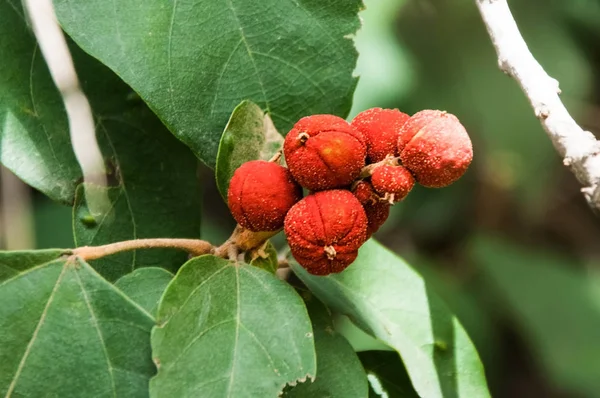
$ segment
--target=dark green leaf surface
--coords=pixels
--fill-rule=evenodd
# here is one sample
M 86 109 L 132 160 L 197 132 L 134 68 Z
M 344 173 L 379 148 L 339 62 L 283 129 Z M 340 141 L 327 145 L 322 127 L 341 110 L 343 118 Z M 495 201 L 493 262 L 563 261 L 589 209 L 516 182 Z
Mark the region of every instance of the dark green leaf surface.
M 362 5 L 361 0 L 276 0 L 260 1 L 234 0 L 178 0 L 168 3 L 161 0 L 132 0 L 124 2 L 92 2 L 85 0 L 56 0 L 55 7 L 61 24 L 70 36 L 86 51 L 110 67 L 144 99 L 176 136 L 189 145 L 204 162 L 214 167 L 221 134 L 233 109 L 243 100 L 249 99 L 268 112 L 280 131 L 287 131 L 301 116 L 320 113 L 331 113 L 345 117 L 349 110 L 356 81 L 352 75 L 358 55 L 350 38 L 360 26 L 357 14 Z
M 489 397 L 482 364 L 470 339 L 458 321 L 441 301 L 427 286 L 420 275 L 401 259 L 372 239 L 360 249 L 358 259 L 343 272 L 325 277 L 312 276 L 296 263 L 291 261 L 293 270 L 311 290 L 318 297 L 333 310 L 346 314 L 361 328 L 398 351 L 401 355 L 416 391 L 423 397 L 455 397 L 466 398 Z
M 183 266 L 168 287 L 160 303 L 157 322 L 152 334 L 153 358 L 159 365 L 158 375 L 151 380 L 151 397 L 276 397 L 286 384 L 314 376 L 316 364 L 312 327 L 302 299 L 290 286 L 273 275 L 255 267 L 241 264 L 237 266 L 226 260 L 206 255 L 191 260 Z
M 233 112 L 220 140 L 215 171 L 217 186 L 222 196 L 226 201 L 230 181 L 236 169 L 246 162 L 259 159 L 268 160 L 282 147 L 283 138 L 276 130 L 269 116 L 265 114 L 260 107 L 249 101 L 243 101 Z
M 105 397 L 144 397 L 148 395 L 148 380 L 156 371 L 152 362 L 149 340 L 153 321 L 149 314 L 104 280 L 87 263 L 77 260 L 55 260 L 28 270 L 0 284 L 0 386 L 0 395 L 8 397 L 80 397 L 84 396 Z
M 0 251 L 0 282 L 13 277 L 33 267 L 58 259 L 65 251 L 64 249 L 47 249 L 49 250 L 13 251 Z
M 72 203 L 76 186 L 81 176 L 81 172 L 71 147 L 67 119 L 62 100 L 51 78 L 42 55 L 38 48 L 34 37 L 25 23 L 20 1 L 0 1 L 0 54 L 2 54 L 0 80 L 0 162 L 27 183 L 43 192 L 53 199 L 67 203 Z
M 315 381 L 307 381 L 298 385 L 285 394 L 286 397 L 303 398 L 365 398 L 368 394 L 368 386 L 366 374 L 356 354 L 347 340 L 335 331 L 329 310 L 313 296 L 306 291 L 305 300 L 313 326 L 317 359 L 317 372 Z
M 97 134 L 99 143 L 109 166 L 112 186 L 105 188 L 112 206 L 110 212 L 96 220 L 90 215 L 81 185 L 77 191 L 73 217 L 73 224 L 76 246 L 101 245 L 131 239 L 164 237 L 181 238 L 198 238 L 200 229 L 200 213 L 201 207 L 199 182 L 196 175 L 197 160 L 186 146 L 174 138 L 147 107 L 142 102 L 131 97 L 131 89 L 109 70 L 79 50 L 76 54 L 87 72 L 83 85 L 86 92 L 93 93 L 92 105 L 97 115 Z M 165 249 L 126 252 L 94 261 L 90 263 L 106 278 L 113 281 L 137 268 L 145 266 L 158 266 L 174 271 L 187 260 L 186 254 L 180 251 Z
M 154 317 L 157 315 L 158 305 L 164 291 L 173 277 L 171 273 L 162 268 L 152 267 L 144 267 L 136 270 L 122 277 L 115 282 L 115 286 Z
M 251 265 L 265 270 L 273 274 L 277 271 L 278 267 L 278 256 L 277 251 L 273 244 L 269 240 L 263 250 L 259 250 L 268 257 L 262 257 L 259 255 L 253 260 L 251 259 L 252 253 L 247 251 L 246 255 L 246 261 Z
M 130 88 L 106 67 L 72 44 L 71 49 L 82 86 L 89 99 L 96 118 L 97 135 L 110 175 L 111 187 L 107 188 L 112 202 L 111 212 L 97 221 L 89 215 L 81 194 L 77 195 L 74 224 L 76 245 L 100 245 L 122 240 L 149 237 L 199 237 L 200 207 L 199 184 L 196 177 L 197 161 L 189 149 L 175 139 L 140 99 L 135 99 Z M 0 73 L 0 116 L 4 114 L 0 130 L 0 155 L 2 162 L 17 173 L 22 179 L 55 199 L 73 203 L 79 172 L 67 172 L 71 167 L 72 150 L 61 100 L 23 20 L 19 15 L 22 6 L 3 1 L 0 5 L 0 33 L 0 47 L 4 56 L 2 62 L 9 62 L 6 73 Z M 140 266 L 155 265 L 174 270 L 187 259 L 184 253 L 166 250 L 157 250 L 150 254 L 131 252 L 96 261 L 92 264 L 106 277 L 114 280 Z
M 573 392 L 577 396 L 596 397 L 600 389 L 600 346 L 598 342 L 600 327 L 600 289 L 594 286 L 589 275 L 574 270 L 573 261 L 558 255 L 517 246 L 498 239 L 480 238 L 474 241 L 472 247 L 473 258 L 477 263 L 496 292 L 505 300 L 508 310 L 520 327 L 526 340 L 535 351 L 534 357 L 539 359 L 548 373 L 548 378 L 558 385 Z
M 385 351 L 366 351 L 358 354 L 358 355 L 368 375 L 370 386 L 369 397 L 405 398 L 419 398 L 419 395 L 415 392 L 403 363 L 397 353 Z

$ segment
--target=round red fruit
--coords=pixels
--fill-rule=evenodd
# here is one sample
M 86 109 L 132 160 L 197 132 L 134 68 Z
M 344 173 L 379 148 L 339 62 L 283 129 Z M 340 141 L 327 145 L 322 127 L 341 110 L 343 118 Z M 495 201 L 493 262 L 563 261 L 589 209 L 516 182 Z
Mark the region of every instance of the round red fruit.
M 398 156 L 397 147 L 397 143 L 400 131 L 405 122 L 409 120 L 410 116 L 396 109 L 371 108 L 360 113 L 352 120 L 351 125 L 361 132 L 364 136 L 367 147 L 367 156 L 370 163 L 378 162 L 384 159 L 389 155 Z
M 393 203 L 403 200 L 413 188 L 415 181 L 414 177 L 409 170 L 402 166 L 382 165 L 375 168 L 371 176 L 371 182 L 376 192 Z
M 367 218 L 363 207 L 350 191 L 344 190 L 326 190 L 309 195 L 292 207 L 285 218 L 284 229 L 293 257 L 310 273 L 316 275 L 324 275 L 341 272 L 356 259 L 359 247 L 366 241 Z
M 244 163 L 235 171 L 230 183 L 228 193 L 228 204 L 234 218 L 240 226 L 252 231 L 275 231 L 282 228 L 285 217 L 289 209 L 302 198 L 302 189 L 293 179 L 289 171 L 284 167 L 276 163 L 259 160 Z
M 286 162 L 295 180 L 305 188 L 315 191 L 342 187 L 350 185 L 359 175 L 365 165 L 366 147 L 362 134 L 343 119 L 333 115 L 314 115 L 300 119 L 286 136 L 283 149 Z
M 412 172 L 416 180 L 423 186 L 435 188 L 448 186 L 457 180 L 465 173 L 473 158 L 473 150 L 470 138 L 464 127 L 454 115 L 440 111 L 424 110 L 414 115 L 405 125 L 398 144 L 402 164 Z

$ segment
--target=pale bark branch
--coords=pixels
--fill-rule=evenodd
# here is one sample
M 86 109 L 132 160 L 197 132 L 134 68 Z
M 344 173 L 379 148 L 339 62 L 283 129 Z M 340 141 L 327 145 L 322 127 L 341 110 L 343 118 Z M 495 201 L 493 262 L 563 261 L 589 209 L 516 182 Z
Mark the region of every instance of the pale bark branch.
M 530 103 L 536 115 L 563 161 L 583 186 L 581 190 L 588 203 L 596 213 L 600 212 L 600 144 L 592 133 L 583 130 L 570 115 L 559 97 L 560 91 L 558 81 L 550 77 L 530 52 L 522 36 L 512 15 L 506 0 L 475 0 L 477 6 L 496 50 L 500 69 L 517 81 Z
M 88 187 L 92 184 L 99 186 L 106 186 L 106 175 L 104 161 L 95 134 L 95 128 L 91 108 L 85 95 L 81 89 L 70 53 L 65 38 L 56 18 L 52 0 L 25 0 L 24 4 L 29 16 L 34 33 L 51 75 L 62 97 L 65 106 L 69 124 L 71 143 L 77 160 L 82 170 L 87 205 L 91 213 L 96 216 L 103 214 L 108 211 L 110 204 L 107 194 L 104 190 L 97 189 L 92 192 Z

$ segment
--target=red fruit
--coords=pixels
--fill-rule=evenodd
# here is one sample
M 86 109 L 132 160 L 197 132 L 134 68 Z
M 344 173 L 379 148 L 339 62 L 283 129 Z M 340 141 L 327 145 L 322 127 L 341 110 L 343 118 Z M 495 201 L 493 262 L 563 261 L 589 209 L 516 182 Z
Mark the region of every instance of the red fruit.
M 293 257 L 310 273 L 316 275 L 324 275 L 341 272 L 354 261 L 357 256 L 359 247 L 366 241 L 367 219 L 364 209 L 360 203 L 351 192 L 344 190 L 326 190 L 309 195 L 292 207 L 285 218 L 284 229 Z
M 378 201 L 378 202 L 362 204 L 368 221 L 367 230 L 367 238 L 369 238 L 384 224 L 388 217 L 390 212 L 390 204 L 387 202 Z
M 390 204 L 381 198 L 375 190 L 370 182 L 363 180 L 355 184 L 352 191 L 355 196 L 363 206 L 368 221 L 367 228 L 367 239 L 380 228 L 388 218 L 390 209 Z
M 260 160 L 243 163 L 235 172 L 230 182 L 228 194 L 228 204 L 234 219 L 243 227 L 252 231 L 275 231 L 282 228 L 286 214 L 291 207 L 302 198 L 302 190 L 295 182 L 287 169 L 279 164 Z
M 374 203 L 379 201 L 380 199 L 379 195 L 376 192 L 370 182 L 363 180 L 359 181 L 353 186 L 352 191 L 355 196 L 361 204 Z
M 351 125 L 357 129 L 364 135 L 367 147 L 367 156 L 370 163 L 378 162 L 386 158 L 387 155 L 398 156 L 397 145 L 400 130 L 405 122 L 409 120 L 410 116 L 396 109 L 371 108 L 360 113 L 352 120 Z
M 286 162 L 295 180 L 304 187 L 313 191 L 342 187 L 349 185 L 357 178 L 365 164 L 366 148 L 362 134 L 341 118 L 331 115 L 314 115 L 300 119 L 286 136 L 283 149 Z
M 472 160 L 473 156 L 472 143 L 466 130 L 454 115 L 440 111 L 424 110 L 414 115 L 404 126 L 398 143 L 402 164 L 412 172 L 416 179 L 421 185 L 434 188 L 447 186 L 459 179 L 466 171 Z
M 409 170 L 402 166 L 382 165 L 375 168 L 371 176 L 371 182 L 376 192 L 388 199 L 389 199 L 390 203 L 398 202 L 405 198 L 414 186 L 415 180 Z

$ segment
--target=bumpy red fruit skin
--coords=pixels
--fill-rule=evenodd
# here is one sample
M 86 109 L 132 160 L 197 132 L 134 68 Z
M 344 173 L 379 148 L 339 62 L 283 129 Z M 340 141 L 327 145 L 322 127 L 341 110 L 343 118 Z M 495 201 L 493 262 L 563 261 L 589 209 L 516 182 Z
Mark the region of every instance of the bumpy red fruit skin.
M 370 163 L 378 162 L 384 159 L 388 155 L 398 156 L 397 147 L 397 143 L 400 131 L 405 122 L 409 120 L 410 116 L 396 109 L 371 108 L 360 113 L 352 120 L 351 125 L 361 132 L 364 136 L 367 147 L 367 156 Z
M 395 203 L 405 198 L 414 186 L 415 180 L 410 171 L 402 166 L 381 165 L 374 169 L 371 177 L 371 181 L 375 191 L 381 195 L 392 194 Z
M 420 130 L 431 122 L 431 121 L 443 116 L 447 112 L 436 110 L 423 110 L 416 113 L 406 121 L 400 129 L 397 142 L 397 153 L 401 154 L 406 145 Z
M 369 238 L 382 226 L 389 216 L 390 208 L 390 204 L 379 196 L 370 181 L 362 180 L 355 184 L 352 191 L 355 196 L 363 206 L 368 221 L 367 228 L 367 238 Z
M 279 164 L 265 161 L 258 160 L 245 163 L 236 170 L 230 182 L 228 193 L 228 204 L 234 219 L 243 227 L 252 231 L 275 231 L 282 228 L 285 217 L 289 209 L 302 198 L 302 189 L 296 184 L 288 170 Z
M 351 184 L 358 176 L 365 163 L 366 153 L 366 147 L 363 135 L 343 119 L 333 115 L 315 115 L 301 118 L 286 136 L 283 149 L 286 162 L 295 180 L 305 188 L 315 191 L 343 187 Z
M 378 231 L 380 227 L 384 224 L 388 217 L 390 212 L 390 204 L 387 202 L 383 202 L 379 201 L 379 202 L 363 204 L 363 207 L 368 220 L 367 231 L 367 238 L 370 238 L 374 233 Z
M 374 189 L 371 183 L 365 180 L 361 180 L 356 183 L 352 188 L 352 192 L 361 204 L 373 203 L 378 202 L 380 198 Z
M 366 241 L 367 219 L 363 207 L 350 191 L 344 190 L 328 190 L 314 193 L 304 198 L 291 208 L 285 219 L 284 230 L 294 258 L 310 273 L 314 275 L 324 275 L 341 272 L 354 261 L 358 253 L 358 248 Z
M 401 163 L 412 172 L 418 182 L 425 187 L 438 188 L 448 186 L 457 180 L 465 173 L 473 158 L 473 150 L 471 141 L 466 130 L 454 115 L 438 111 L 423 111 L 412 116 L 418 119 L 418 123 L 412 124 L 414 128 L 408 135 L 413 135 L 401 150 Z M 411 124 L 409 120 L 405 126 Z

